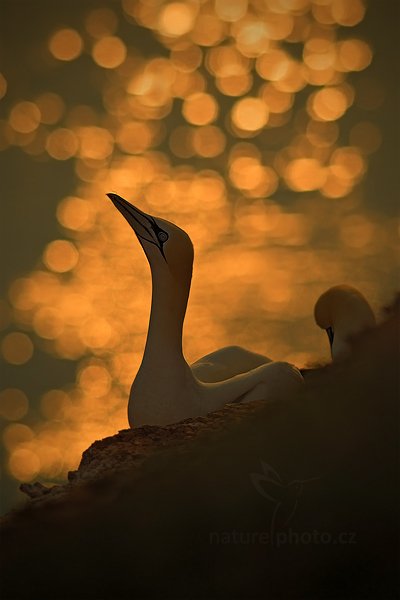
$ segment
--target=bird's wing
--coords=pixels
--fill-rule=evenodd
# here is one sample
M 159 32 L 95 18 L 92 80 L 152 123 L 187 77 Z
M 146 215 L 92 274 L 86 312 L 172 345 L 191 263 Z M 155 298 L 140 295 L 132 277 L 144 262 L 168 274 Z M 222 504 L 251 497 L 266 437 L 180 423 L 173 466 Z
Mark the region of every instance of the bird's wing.
M 238 346 L 228 346 L 211 353 L 199 359 L 190 366 L 195 377 L 201 381 L 211 383 L 225 380 L 242 373 L 245 373 L 261 365 L 272 361 L 269 357 L 256 353 L 247 350 Z

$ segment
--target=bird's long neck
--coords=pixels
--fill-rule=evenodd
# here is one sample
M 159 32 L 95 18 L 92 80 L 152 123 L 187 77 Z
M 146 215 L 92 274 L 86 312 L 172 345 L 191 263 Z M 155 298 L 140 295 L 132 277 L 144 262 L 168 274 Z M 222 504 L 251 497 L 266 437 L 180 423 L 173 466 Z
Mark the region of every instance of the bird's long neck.
M 138 372 L 132 384 L 128 408 L 129 423 L 132 427 L 147 424 L 163 424 L 176 422 L 188 416 L 186 403 L 192 396 L 192 391 L 196 386 L 196 381 L 189 366 L 184 358 L 182 350 L 182 330 L 190 287 L 191 270 L 178 279 L 174 279 L 170 273 L 165 270 L 152 271 L 152 296 L 150 320 L 143 358 Z
M 185 281 L 176 281 L 171 276 L 152 272 L 152 297 L 150 319 L 145 349 L 141 369 L 161 377 L 165 375 L 170 379 L 178 376 L 182 367 L 187 366 L 183 356 L 182 345 L 182 333 L 190 286 L 190 277 Z

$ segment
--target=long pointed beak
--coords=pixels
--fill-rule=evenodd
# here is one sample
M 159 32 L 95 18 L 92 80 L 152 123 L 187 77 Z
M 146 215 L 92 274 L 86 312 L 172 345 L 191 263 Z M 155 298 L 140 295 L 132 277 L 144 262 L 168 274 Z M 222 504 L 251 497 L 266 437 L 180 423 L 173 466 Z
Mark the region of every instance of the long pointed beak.
M 326 330 L 329 340 L 329 342 L 332 349 L 332 347 L 334 339 L 334 332 L 332 327 L 328 327 Z
M 108 196 L 119 211 L 126 219 L 133 228 L 137 234 L 142 235 L 143 233 L 143 228 L 149 235 L 149 228 L 153 223 L 153 218 L 148 215 L 136 207 L 120 196 L 114 193 L 107 193 L 106 195 Z
M 155 220 L 152 216 L 145 213 L 115 193 L 107 193 L 107 195 L 111 200 L 115 206 L 128 222 L 133 229 L 143 248 L 146 251 L 142 241 L 145 241 L 156 246 L 160 251 L 165 261 L 166 259 L 163 248 L 163 245 L 168 238 L 168 234 L 164 231 L 160 229 Z

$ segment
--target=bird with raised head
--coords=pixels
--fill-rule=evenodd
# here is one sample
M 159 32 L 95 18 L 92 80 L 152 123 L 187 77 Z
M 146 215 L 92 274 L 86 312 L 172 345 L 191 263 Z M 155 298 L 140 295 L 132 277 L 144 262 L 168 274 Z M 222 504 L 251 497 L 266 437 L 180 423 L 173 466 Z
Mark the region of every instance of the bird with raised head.
M 314 315 L 316 323 L 319 327 L 327 332 L 333 361 L 341 360 L 349 356 L 351 352 L 351 339 L 376 325 L 375 317 L 371 307 L 366 299 L 358 289 L 348 285 L 342 284 L 330 288 L 319 297 L 314 308 Z
M 145 213 L 115 193 L 106 194 L 134 231 L 142 247 L 150 266 L 152 282 L 152 296 L 149 326 L 142 362 L 132 384 L 128 405 L 128 418 L 131 427 L 152 424 L 162 425 L 177 422 L 186 418 L 204 415 L 230 402 L 278 399 L 298 388 L 303 382 L 302 375 L 296 367 L 287 362 L 273 361 L 267 357 L 233 345 L 216 351 L 200 359 L 190 366 L 184 358 L 182 343 L 183 326 L 190 289 L 194 254 L 193 245 L 187 233 L 172 223 Z

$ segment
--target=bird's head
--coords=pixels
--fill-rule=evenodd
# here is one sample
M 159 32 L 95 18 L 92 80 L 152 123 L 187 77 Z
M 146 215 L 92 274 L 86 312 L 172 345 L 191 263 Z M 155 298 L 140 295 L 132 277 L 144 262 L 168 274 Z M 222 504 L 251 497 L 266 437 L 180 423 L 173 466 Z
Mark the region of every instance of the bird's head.
M 186 278 L 191 276 L 193 260 L 193 245 L 187 233 L 172 223 L 158 217 L 154 217 L 142 211 L 115 193 L 108 193 L 107 195 L 135 232 L 149 262 L 153 274 L 172 276 L 178 279 Z
M 349 355 L 350 351 L 349 339 L 357 335 L 370 328 L 374 327 L 376 323 L 374 314 L 366 298 L 355 288 L 344 284 L 336 286 L 330 288 L 319 297 L 314 308 L 314 315 L 316 324 L 327 332 L 329 340 L 333 360 L 344 358 Z

